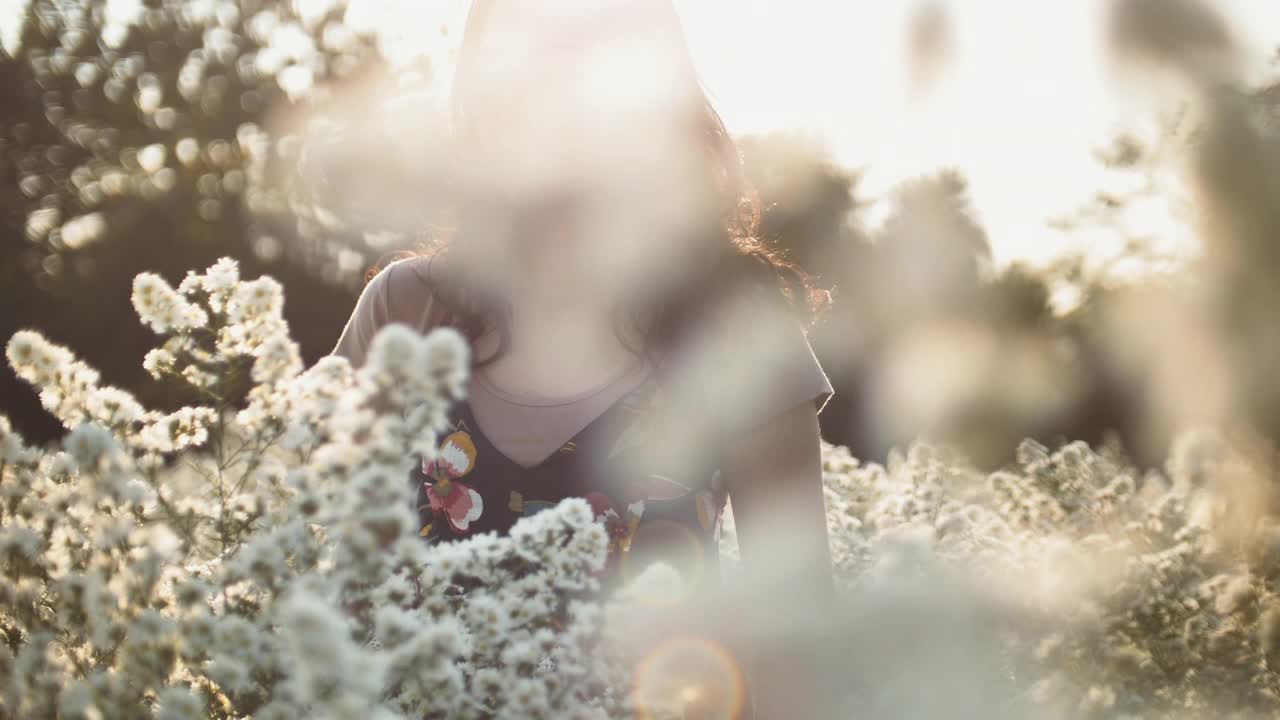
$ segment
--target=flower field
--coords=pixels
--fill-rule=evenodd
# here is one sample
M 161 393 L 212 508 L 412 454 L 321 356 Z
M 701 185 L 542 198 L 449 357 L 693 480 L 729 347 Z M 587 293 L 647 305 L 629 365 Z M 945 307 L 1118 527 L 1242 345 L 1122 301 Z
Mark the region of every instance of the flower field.
M 35 331 L 21 331 L 7 342 L 8 362 L 70 431 L 60 447 L 30 448 L 4 421 L 0 430 L 0 718 L 595 717 L 663 716 L 641 676 L 622 618 L 680 580 L 656 566 L 606 603 L 592 599 L 608 540 L 585 502 L 573 500 L 522 521 L 509 537 L 482 536 L 431 546 L 417 538 L 406 476 L 414 453 L 432 454 L 449 400 L 462 393 L 468 350 L 456 332 L 417 333 L 392 325 L 378 334 L 369 363 L 354 372 L 344 358 L 328 357 L 304 370 L 280 313 L 283 291 L 270 277 L 242 281 L 235 263 L 225 260 L 173 287 L 145 272 L 135 280 L 134 308 L 164 341 L 145 358 L 148 372 L 201 400 L 170 414 L 144 409 L 126 392 L 100 384 L 98 373 Z M 1015 464 L 994 473 L 979 473 L 942 448 L 919 442 L 881 466 L 861 463 L 841 447 L 824 446 L 826 500 L 841 601 L 820 619 L 807 612 L 761 624 L 752 641 L 768 643 L 784 632 L 824 662 L 814 687 L 831 717 L 1272 717 L 1280 708 L 1280 597 L 1280 526 L 1271 512 L 1270 457 L 1240 441 L 1203 431 L 1183 433 L 1163 472 L 1138 473 L 1114 449 L 1023 443 Z M 731 524 L 723 540 L 727 582 L 741 575 Z

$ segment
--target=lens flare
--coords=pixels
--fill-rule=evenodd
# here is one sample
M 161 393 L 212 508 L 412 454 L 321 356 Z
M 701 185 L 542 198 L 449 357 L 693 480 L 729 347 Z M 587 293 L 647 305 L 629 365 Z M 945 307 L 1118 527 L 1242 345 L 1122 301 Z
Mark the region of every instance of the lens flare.
M 742 672 L 734 656 L 722 645 L 706 637 L 688 635 L 667 640 L 652 650 L 637 667 L 634 675 L 633 698 L 638 719 L 663 717 L 672 710 L 680 717 L 690 720 L 734 719 L 742 717 L 746 695 Z

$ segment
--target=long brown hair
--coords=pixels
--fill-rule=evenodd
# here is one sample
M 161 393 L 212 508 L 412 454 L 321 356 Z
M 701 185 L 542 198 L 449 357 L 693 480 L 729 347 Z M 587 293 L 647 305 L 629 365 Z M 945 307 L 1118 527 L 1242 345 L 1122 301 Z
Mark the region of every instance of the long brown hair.
M 668 16 L 662 24 L 673 34 L 668 40 L 678 43 L 679 52 L 698 98 L 698 124 L 703 146 L 711 162 L 711 179 L 718 205 L 717 222 L 707 224 L 709 230 L 689 239 L 695 244 L 689 257 L 679 259 L 695 266 L 677 284 L 661 283 L 661 290 L 617 310 L 643 338 L 640 352 L 653 359 L 677 345 L 714 306 L 743 290 L 761 291 L 788 305 L 807 326 L 830 304 L 830 292 L 815 286 L 809 275 L 762 240 L 758 234 L 762 211 L 760 198 L 748 178 L 738 148 L 697 75 L 675 10 L 669 0 L 658 0 L 650 5 Z M 491 362 L 507 348 L 509 337 L 508 321 L 510 308 L 503 299 L 481 289 L 489 284 L 470 282 L 460 273 L 437 273 L 434 269 L 443 263 L 432 261 L 431 289 L 437 322 L 457 328 L 472 341 L 492 330 L 499 332 L 499 349 L 487 358 L 476 358 L 477 364 Z M 470 84 L 480 39 L 493 6 L 503 0 L 472 0 L 457 61 L 450 110 L 454 140 L 473 133 L 472 118 L 463 89 Z M 366 271 L 368 280 L 394 259 L 423 256 L 442 259 L 467 239 L 467 213 L 494 212 L 494 207 L 464 207 L 467 202 L 453 197 L 452 220 L 424 234 L 416 249 L 397 252 Z

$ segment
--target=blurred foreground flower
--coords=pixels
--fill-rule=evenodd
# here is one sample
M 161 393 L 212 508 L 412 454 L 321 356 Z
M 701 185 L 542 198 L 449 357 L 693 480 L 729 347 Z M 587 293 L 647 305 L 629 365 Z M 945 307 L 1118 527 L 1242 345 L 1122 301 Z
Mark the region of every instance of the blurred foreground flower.
M 283 320 L 281 287 L 268 278 L 242 282 L 234 262 L 225 260 L 173 287 L 146 273 L 134 285 L 138 314 L 166 339 L 146 357 L 147 371 L 185 387 L 203 403 L 167 414 L 145 409 L 127 392 L 99 384 L 99 373 L 33 330 L 18 331 L 6 346 L 8 361 L 70 430 L 60 448 L 31 448 L 0 418 L 0 717 L 224 718 L 369 717 L 488 718 L 731 717 L 762 690 L 800 681 L 819 717 L 960 718 L 1275 717 L 1280 704 L 1280 528 L 1274 490 L 1274 453 L 1216 432 L 1185 433 L 1163 472 L 1139 472 L 1115 450 L 1071 443 L 1054 450 L 1026 440 L 1012 465 L 988 475 L 943 448 L 916 443 L 884 466 L 860 463 L 840 447 L 823 447 L 828 524 L 842 592 L 836 603 L 797 594 L 782 607 L 767 601 L 794 559 L 785 536 L 763 543 L 773 554 L 737 572 L 731 515 L 724 534 L 729 571 L 722 588 L 693 594 L 671 567 L 651 566 L 610 600 L 594 596 L 610 539 L 584 498 L 523 519 L 507 537 L 483 535 L 432 546 L 417 536 L 408 472 L 420 454 L 432 471 L 460 479 L 472 461 L 464 442 L 436 439 L 450 402 L 464 391 L 470 352 L 459 334 L 444 329 L 423 336 L 395 323 L 380 330 L 361 369 L 331 356 L 304 370 Z
M 206 404 L 166 414 L 144 409 L 128 392 L 100 385 L 98 373 L 33 330 L 18 331 L 7 344 L 7 356 L 18 375 L 39 388 L 44 405 L 70 429 L 61 449 L 32 449 L 0 418 L 0 629 L 0 717 L 439 717 L 603 717 L 624 715 L 626 681 L 598 657 L 600 614 L 577 596 L 594 584 L 608 541 L 583 501 L 572 501 L 521 522 L 509 537 L 480 536 L 458 544 L 429 546 L 417 537 L 408 482 L 409 457 L 433 456 L 448 404 L 463 392 L 469 350 L 459 334 L 445 329 L 424 337 L 400 325 L 388 326 L 374 338 L 370 362 L 355 372 L 343 358 L 327 357 L 305 371 L 281 314 L 283 292 L 271 278 L 242 281 L 235 263 L 225 258 L 202 274 L 190 273 L 177 289 L 147 272 L 134 281 L 134 304 L 142 320 L 166 338 L 145 361 L 152 376 L 175 380 Z

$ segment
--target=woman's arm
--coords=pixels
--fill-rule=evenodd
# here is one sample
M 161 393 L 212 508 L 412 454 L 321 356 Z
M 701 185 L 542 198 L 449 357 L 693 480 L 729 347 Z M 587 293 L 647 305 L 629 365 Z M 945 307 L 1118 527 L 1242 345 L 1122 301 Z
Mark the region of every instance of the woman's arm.
M 751 430 L 730 443 L 726 450 L 725 471 L 743 563 L 746 570 L 785 572 L 793 581 L 806 583 L 806 590 L 828 594 L 832 592 L 831 564 L 823 493 L 820 433 L 816 410 L 811 402 L 806 402 L 778 415 L 765 425 Z M 770 568 L 771 560 L 785 560 L 785 567 Z
M 380 328 L 390 321 L 389 280 L 393 268 L 389 266 L 383 269 L 367 282 L 357 299 L 355 306 L 334 346 L 329 355 L 346 357 L 353 367 L 359 367 L 364 364 L 372 338 Z
M 749 600 L 762 604 L 749 616 L 772 618 L 780 624 L 813 622 L 809 610 L 827 607 L 834 595 L 823 492 L 820 435 L 814 403 L 804 402 L 773 417 L 769 422 L 732 440 L 727 448 L 724 467 L 745 575 L 760 582 L 750 584 L 760 593 Z M 752 683 L 757 693 L 758 718 L 808 717 L 820 690 L 816 668 L 809 667 L 813 654 L 805 650 L 805 638 L 815 638 L 799 626 L 794 634 L 779 626 L 774 636 L 800 641 L 798 646 L 764 648 L 764 654 L 754 664 Z

